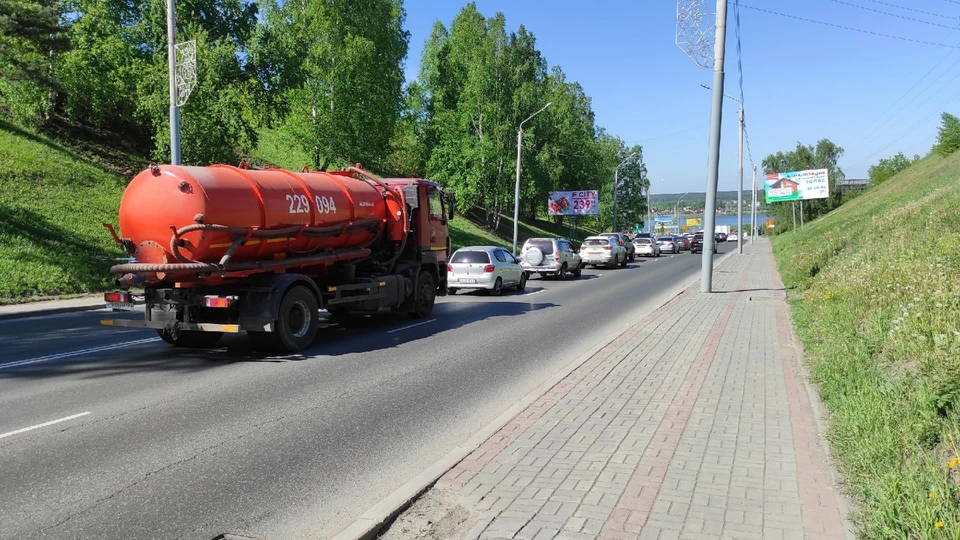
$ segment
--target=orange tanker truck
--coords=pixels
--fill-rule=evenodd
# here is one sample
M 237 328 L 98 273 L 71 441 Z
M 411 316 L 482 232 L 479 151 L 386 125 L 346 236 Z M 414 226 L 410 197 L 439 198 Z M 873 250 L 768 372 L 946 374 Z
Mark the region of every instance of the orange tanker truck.
M 358 166 L 335 172 L 294 172 L 277 169 L 252 170 L 243 164 L 239 167 L 220 165 L 201 167 L 155 165 L 136 176 L 125 190 L 119 209 L 119 235 L 110 224 L 104 224 L 131 258 L 110 268 L 120 289 L 105 294 L 106 307 L 129 312 L 143 305 L 144 319 L 103 319 L 104 325 L 155 329 L 165 342 L 182 347 L 210 347 L 226 333 L 246 332 L 257 347 L 296 353 L 311 345 L 316 335 L 320 308 L 337 317 L 350 313 L 371 313 L 387 307 L 420 318 L 430 315 L 437 295 L 445 295 L 450 244 L 447 223 L 453 216 L 453 204 L 437 183 L 419 179 L 380 179 Z M 132 294 L 131 286 L 144 287 L 143 296 Z

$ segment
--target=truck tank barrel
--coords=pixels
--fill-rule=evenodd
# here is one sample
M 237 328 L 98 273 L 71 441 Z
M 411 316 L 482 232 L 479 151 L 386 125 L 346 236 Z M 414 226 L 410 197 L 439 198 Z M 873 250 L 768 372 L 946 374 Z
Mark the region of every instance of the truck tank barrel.
M 110 270 L 116 274 L 147 272 L 190 273 L 284 266 L 307 255 L 325 252 L 347 254 L 362 248 L 369 257 L 370 248 L 406 214 L 391 210 L 403 206 L 402 195 L 362 170 L 353 168 L 348 173 L 304 172 L 298 173 L 277 169 L 253 170 L 221 165 L 194 167 L 162 165 L 141 172 L 130 182 L 121 200 L 119 218 L 122 241 L 141 266 L 119 265 Z M 201 276 L 178 276 L 179 281 L 201 281 Z M 334 262 L 339 259 L 325 256 L 316 260 Z M 150 276 L 154 282 L 163 276 Z

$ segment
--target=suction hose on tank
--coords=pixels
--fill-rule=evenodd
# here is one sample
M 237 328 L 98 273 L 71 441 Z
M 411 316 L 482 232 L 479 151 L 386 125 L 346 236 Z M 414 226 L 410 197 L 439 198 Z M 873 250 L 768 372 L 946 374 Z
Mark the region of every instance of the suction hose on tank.
M 336 250 L 306 257 L 255 262 L 219 264 L 198 262 L 186 263 L 167 263 L 161 264 L 129 263 L 112 266 L 110 270 L 111 274 L 146 273 L 192 273 L 207 272 L 216 273 L 237 272 L 255 270 L 268 270 L 281 267 L 290 267 L 317 263 L 332 260 L 346 260 L 364 257 L 368 256 L 371 252 L 369 248 L 353 248 L 342 250 Z
M 223 265 L 227 265 L 235 250 L 244 242 L 252 238 L 258 239 L 291 238 L 301 236 L 316 238 L 346 234 L 367 230 L 376 231 L 380 224 L 379 220 L 372 218 L 368 218 L 344 224 L 318 227 L 293 226 L 280 229 L 255 229 L 222 225 L 198 223 L 186 226 L 176 230 L 171 238 L 170 250 L 181 264 L 200 264 L 207 265 L 212 264 L 193 260 L 180 253 L 182 235 L 201 230 L 205 231 L 228 233 L 238 236 L 219 263 Z

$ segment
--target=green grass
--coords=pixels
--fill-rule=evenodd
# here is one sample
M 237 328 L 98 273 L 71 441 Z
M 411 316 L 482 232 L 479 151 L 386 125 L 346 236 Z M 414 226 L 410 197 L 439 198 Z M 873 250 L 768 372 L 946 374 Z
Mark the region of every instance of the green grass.
M 842 468 L 849 491 L 859 503 L 856 517 L 860 537 L 874 539 L 931 538 L 960 540 L 960 292 L 960 154 L 944 159 L 933 155 L 795 233 L 775 236 L 773 246 L 783 280 L 788 289 L 792 312 L 814 378 L 832 418 L 828 435 L 833 453 Z
M 304 166 L 313 167 L 313 159 L 308 153 L 303 151 L 297 141 L 289 135 L 283 132 L 267 128 L 263 128 L 258 131 L 257 147 L 251 154 L 251 164 L 258 167 L 272 167 L 283 168 L 299 172 Z
M 122 256 L 107 231 L 101 226 L 102 222 L 115 223 L 119 200 L 126 183 L 124 178 L 106 172 L 78 155 L 74 151 L 47 138 L 30 133 L 0 121 L 0 303 L 20 302 L 41 297 L 68 295 L 104 289 L 112 282 L 107 265 L 96 259 Z

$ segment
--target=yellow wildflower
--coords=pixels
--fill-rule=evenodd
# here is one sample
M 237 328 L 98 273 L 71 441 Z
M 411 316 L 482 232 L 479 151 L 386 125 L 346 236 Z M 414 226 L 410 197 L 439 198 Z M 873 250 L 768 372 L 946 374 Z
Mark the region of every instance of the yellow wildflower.
M 943 522 L 939 522 L 939 521 L 935 523 L 935 527 L 938 528 L 943 528 L 944 525 Z

